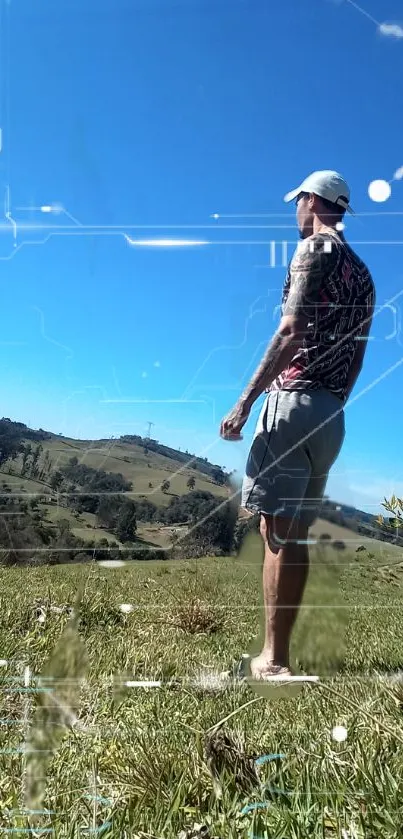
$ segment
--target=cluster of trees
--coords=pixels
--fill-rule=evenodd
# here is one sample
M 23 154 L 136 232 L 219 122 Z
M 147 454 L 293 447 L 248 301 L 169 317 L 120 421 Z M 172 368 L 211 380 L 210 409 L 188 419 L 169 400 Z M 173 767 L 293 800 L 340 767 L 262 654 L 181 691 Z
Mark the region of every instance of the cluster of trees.
M 28 501 L 13 493 L 8 483 L 2 482 L 0 494 L 0 566 L 56 564 L 72 562 L 109 559 L 120 559 L 122 555 L 118 543 L 106 538 L 97 541 L 80 539 L 72 532 L 70 521 L 63 517 L 55 523 L 49 522 L 39 504 L 44 499 L 36 497 Z M 124 551 L 124 559 L 150 560 L 155 558 L 164 559 L 168 556 L 165 551 L 147 548 L 140 543 L 131 545 Z M 129 515 L 123 510 L 115 533 L 121 541 L 126 541 L 127 536 L 134 536 Z
M 175 548 L 175 554 L 188 557 L 212 554 L 224 554 L 231 553 L 234 548 L 234 538 L 238 513 L 238 508 L 233 502 L 223 501 L 207 491 L 193 491 L 183 496 L 172 499 L 167 508 L 161 512 L 164 522 L 168 524 L 185 524 L 189 525 L 189 531 L 185 538 Z
M 190 524 L 200 520 L 215 506 L 218 506 L 220 502 L 213 494 L 207 491 L 195 490 L 188 493 L 182 496 L 176 496 L 172 498 L 167 506 L 156 511 L 160 521 L 166 524 Z
M 131 490 L 132 486 L 131 482 L 127 481 L 122 474 L 108 472 L 79 463 L 77 457 L 72 457 L 67 464 L 52 474 L 50 481 L 52 488 L 66 494 L 66 502 L 79 512 L 88 512 L 97 514 L 101 499 L 106 497 L 110 500 L 115 496 Z
M 95 514 L 100 525 L 116 535 L 120 542 L 133 542 L 136 537 L 137 524 L 135 503 L 123 495 L 132 489 L 132 483 L 126 480 L 121 473 L 109 473 L 101 469 L 95 469 L 79 462 L 77 457 L 72 457 L 67 464 L 52 474 L 50 481 L 52 488 L 62 493 L 66 504 L 74 509 L 78 513 L 87 512 Z
M 167 493 L 169 492 L 170 486 L 170 481 L 166 479 L 161 483 L 161 488 L 162 492 Z M 188 489 L 192 491 L 194 489 L 196 482 L 195 478 L 192 475 L 188 480 L 186 485 Z M 150 482 L 149 487 L 153 486 Z
M 45 546 L 48 541 L 47 534 L 43 528 L 40 518 L 31 512 L 28 504 L 12 493 L 6 483 L 3 483 L 0 498 L 0 556 L 2 564 L 14 564 L 21 552 L 32 551 L 34 554 L 36 549 Z
M 99 501 L 97 512 L 97 517 L 98 523 L 109 531 L 115 534 L 119 541 L 123 543 L 135 541 L 137 527 L 136 506 L 133 501 L 117 496 L 108 497 L 103 495 Z
M 0 437 L 2 438 L 6 435 L 16 436 L 20 440 L 26 439 L 33 440 L 42 441 L 51 439 L 53 435 L 50 433 L 45 431 L 41 428 L 37 430 L 30 429 L 27 425 L 21 422 L 13 421 L 9 418 L 4 417 L 0 419 Z
M 31 431 L 25 424 L 12 422 L 9 418 L 2 418 L 0 421 L 0 467 L 9 460 L 15 460 L 18 456 L 24 452 L 25 446 L 23 441 L 27 439 L 41 441 L 50 436 L 43 431 Z
M 40 480 L 46 480 L 52 469 L 52 464 L 48 450 L 42 458 L 43 450 L 42 441 L 52 436 L 41 429 L 37 431 L 30 430 L 24 423 L 16 423 L 7 418 L 2 418 L 0 422 L 0 468 L 8 464 L 8 473 L 16 472 L 22 476 Z
M 43 447 L 40 442 L 35 448 L 30 442 L 22 445 L 22 461 L 20 473 L 22 477 L 30 477 L 42 481 L 46 481 L 52 472 L 53 464 L 48 449 L 42 457 Z
M 234 552 L 234 538 L 238 512 L 235 505 L 227 501 L 216 504 L 206 505 L 204 514 L 200 520 L 193 521 L 188 534 L 181 543 L 181 554 L 186 557 L 209 555 L 226 555 Z
M 16 473 L 25 478 L 30 478 L 41 481 L 45 481 L 49 480 L 53 466 L 48 449 L 43 456 L 43 447 L 40 442 L 36 446 L 29 442 L 14 443 L 11 452 L 7 447 L 2 440 L 3 444 L 2 453 L 3 459 L 0 465 L 3 466 L 8 462 L 8 474 Z
M 38 510 L 38 499 L 34 498 L 28 502 L 11 492 L 10 486 L 3 482 L 0 497 L 0 565 L 60 563 L 88 557 L 90 550 L 88 544 L 76 537 L 70 530 L 70 523 L 62 520 L 53 525 L 45 521 L 42 513 Z

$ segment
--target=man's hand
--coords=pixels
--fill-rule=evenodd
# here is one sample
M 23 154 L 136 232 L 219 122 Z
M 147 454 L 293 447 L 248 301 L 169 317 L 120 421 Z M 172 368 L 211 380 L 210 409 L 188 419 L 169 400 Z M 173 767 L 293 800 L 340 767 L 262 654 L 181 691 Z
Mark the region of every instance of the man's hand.
M 224 440 L 235 441 L 242 440 L 243 438 L 240 432 L 247 421 L 250 413 L 250 407 L 244 403 L 238 402 L 229 414 L 222 420 L 220 428 L 220 435 Z

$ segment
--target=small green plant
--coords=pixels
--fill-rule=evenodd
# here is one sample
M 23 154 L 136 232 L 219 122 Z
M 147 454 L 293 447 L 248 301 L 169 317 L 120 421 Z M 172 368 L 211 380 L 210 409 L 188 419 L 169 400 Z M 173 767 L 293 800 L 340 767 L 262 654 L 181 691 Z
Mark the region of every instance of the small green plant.
M 397 497 L 393 494 L 389 501 L 385 498 L 381 505 L 389 512 L 393 514 L 393 516 L 388 518 L 388 522 L 381 514 L 377 518 L 377 522 L 381 529 L 393 535 L 398 536 L 403 532 L 403 499 Z

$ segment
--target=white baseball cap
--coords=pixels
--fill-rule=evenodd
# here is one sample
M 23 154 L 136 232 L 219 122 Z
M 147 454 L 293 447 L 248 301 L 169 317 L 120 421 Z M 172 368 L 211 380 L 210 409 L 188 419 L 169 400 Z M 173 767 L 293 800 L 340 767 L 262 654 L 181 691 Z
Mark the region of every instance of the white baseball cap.
M 312 173 L 295 189 L 287 193 L 284 197 L 284 202 L 289 202 L 296 198 L 302 192 L 313 193 L 335 204 L 339 205 L 353 215 L 355 213 L 349 205 L 350 195 L 350 189 L 344 178 L 338 172 L 331 170 L 320 170 Z

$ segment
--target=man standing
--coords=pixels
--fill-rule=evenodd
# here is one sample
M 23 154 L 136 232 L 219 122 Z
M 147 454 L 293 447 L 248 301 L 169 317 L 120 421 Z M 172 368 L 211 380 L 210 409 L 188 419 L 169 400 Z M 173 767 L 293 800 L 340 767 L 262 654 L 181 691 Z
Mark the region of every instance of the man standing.
M 351 212 L 349 186 L 337 172 L 326 170 L 312 173 L 299 187 L 285 196 L 286 203 L 295 199 L 297 223 L 301 240 L 289 265 L 283 289 L 281 322 L 255 374 L 234 408 L 222 421 L 219 434 L 226 440 L 239 440 L 253 404 L 264 390 L 268 393 L 261 410 L 247 463 L 242 489 L 241 507 L 260 515 L 260 531 L 264 542 L 263 587 L 265 607 L 265 639 L 262 653 L 251 661 L 251 677 L 258 679 L 290 675 L 289 648 L 291 634 L 302 598 L 308 573 L 309 558 L 307 545 L 308 531 L 317 517 L 330 470 L 340 451 L 345 435 L 344 408 L 362 367 L 375 305 L 375 288 L 369 270 L 344 239 L 342 219 L 346 211 Z

